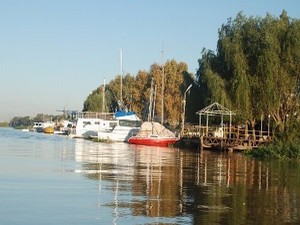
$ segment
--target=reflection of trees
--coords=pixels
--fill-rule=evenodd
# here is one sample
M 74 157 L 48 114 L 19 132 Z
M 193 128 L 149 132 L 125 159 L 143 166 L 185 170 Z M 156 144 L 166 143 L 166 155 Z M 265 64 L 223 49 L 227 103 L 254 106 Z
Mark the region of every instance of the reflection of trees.
M 184 152 L 185 156 L 180 158 L 186 159 L 182 166 L 189 169 L 183 172 L 183 190 L 187 190 L 186 196 L 195 202 L 184 205 L 183 211 L 194 216 L 195 224 L 207 221 L 215 221 L 224 224 L 245 224 L 250 222 L 254 224 L 270 224 L 271 221 L 276 224 L 280 224 L 288 222 L 294 222 L 298 220 L 300 214 L 297 211 L 299 199 L 299 184 L 294 184 L 300 180 L 297 171 L 300 167 L 294 168 L 297 170 L 291 171 L 288 163 L 280 163 L 281 166 L 265 163 L 247 158 L 240 154 L 219 154 L 212 152 L 203 152 L 196 157 L 192 154 Z M 289 179 L 284 175 L 288 173 L 297 174 L 297 179 Z M 195 168 L 194 172 L 189 168 Z M 288 182 L 292 185 L 287 186 Z M 195 175 L 193 179 L 191 174 Z
M 267 224 L 298 223 L 300 216 L 299 210 L 300 178 L 300 164 L 289 162 L 262 162 L 245 157 L 241 154 L 231 154 L 208 151 L 196 152 L 164 148 L 138 147 L 117 150 L 90 149 L 86 148 L 75 157 L 82 160 L 81 169 L 84 175 L 90 179 L 109 181 L 108 186 L 114 193 L 118 193 L 108 206 L 130 209 L 133 216 L 162 217 L 172 218 L 187 215 L 193 215 L 194 224 L 204 224 L 208 221 L 224 224 L 249 224 Z M 124 194 L 131 197 L 122 200 Z

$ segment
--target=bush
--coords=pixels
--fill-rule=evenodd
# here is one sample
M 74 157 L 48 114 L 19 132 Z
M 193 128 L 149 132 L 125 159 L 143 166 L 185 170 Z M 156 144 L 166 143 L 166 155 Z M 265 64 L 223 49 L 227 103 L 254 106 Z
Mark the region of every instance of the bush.
M 300 143 L 298 142 L 293 142 L 289 141 L 283 142 L 281 140 L 277 140 L 272 143 L 272 144 L 265 146 L 257 148 L 247 151 L 246 155 L 247 154 L 257 158 L 264 159 L 296 159 L 296 160 L 300 159 Z

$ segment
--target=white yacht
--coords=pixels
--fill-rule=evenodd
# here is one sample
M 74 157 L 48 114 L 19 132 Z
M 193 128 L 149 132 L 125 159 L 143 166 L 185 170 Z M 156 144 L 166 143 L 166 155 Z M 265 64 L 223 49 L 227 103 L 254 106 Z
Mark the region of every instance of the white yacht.
M 97 113 L 85 112 L 78 115 L 75 132 L 76 133 L 71 136 L 76 137 L 86 138 L 90 137 L 109 140 L 114 141 L 127 141 L 129 137 L 135 135 L 139 131 L 142 122 L 134 112 L 130 111 L 129 112 L 125 111 L 118 111 L 115 113 Z
M 115 113 L 115 116 L 113 120 L 104 120 L 100 122 L 100 128 L 97 133 L 97 138 L 100 139 L 109 140 L 117 142 L 127 142 L 129 138 L 136 135 L 140 129 L 141 127 L 142 122 L 137 115 L 133 112 L 131 112 L 119 111 Z
M 77 118 L 75 126 L 75 128 L 72 128 L 70 132 L 69 132 L 72 137 L 83 138 L 87 138 L 94 135 L 95 136 L 100 128 L 100 122 L 104 120 L 109 120 L 113 119 L 113 113 L 107 113 L 87 112 L 81 112 L 77 114 Z

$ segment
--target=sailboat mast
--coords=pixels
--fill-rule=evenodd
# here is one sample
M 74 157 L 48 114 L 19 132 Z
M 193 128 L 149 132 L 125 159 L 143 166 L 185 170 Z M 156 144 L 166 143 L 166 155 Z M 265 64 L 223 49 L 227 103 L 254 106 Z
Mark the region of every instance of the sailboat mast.
M 153 77 L 151 80 L 151 87 L 150 91 L 149 106 L 148 117 L 148 121 L 152 121 L 152 117 L 153 101 Z
M 164 70 L 163 59 L 164 51 L 162 48 L 162 95 L 161 99 L 162 103 L 161 102 L 162 107 L 161 112 L 161 123 L 163 126 L 164 118 L 164 76 L 165 78 Z
M 152 121 L 153 121 L 155 114 L 155 110 L 156 96 L 156 91 L 157 87 L 155 84 L 154 90 L 153 99 L 152 114 Z
M 105 78 L 104 80 L 103 88 L 102 99 L 102 113 L 105 112 Z
M 122 82 L 123 76 L 123 67 L 122 62 L 123 64 L 122 60 L 123 62 L 122 55 L 122 50 L 120 47 L 120 74 L 121 72 L 120 79 L 120 103 L 122 106 L 123 102 L 122 86 L 123 84 L 122 85 L 123 80 Z

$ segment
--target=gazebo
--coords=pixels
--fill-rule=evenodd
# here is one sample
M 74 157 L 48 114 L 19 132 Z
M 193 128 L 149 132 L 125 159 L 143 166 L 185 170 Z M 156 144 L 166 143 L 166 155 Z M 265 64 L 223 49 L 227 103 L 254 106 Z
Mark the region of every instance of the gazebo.
M 230 120 L 229 125 L 229 137 L 231 137 L 231 129 L 232 119 L 232 115 L 235 115 L 235 113 L 227 108 L 216 102 L 215 102 L 210 105 L 196 112 L 199 116 L 200 136 L 201 134 L 201 129 L 202 123 L 201 118 L 202 120 L 202 115 L 205 116 L 206 116 L 206 134 L 208 134 L 208 126 L 209 116 L 221 116 L 222 134 L 223 132 L 223 124 L 224 116 L 229 116 Z

